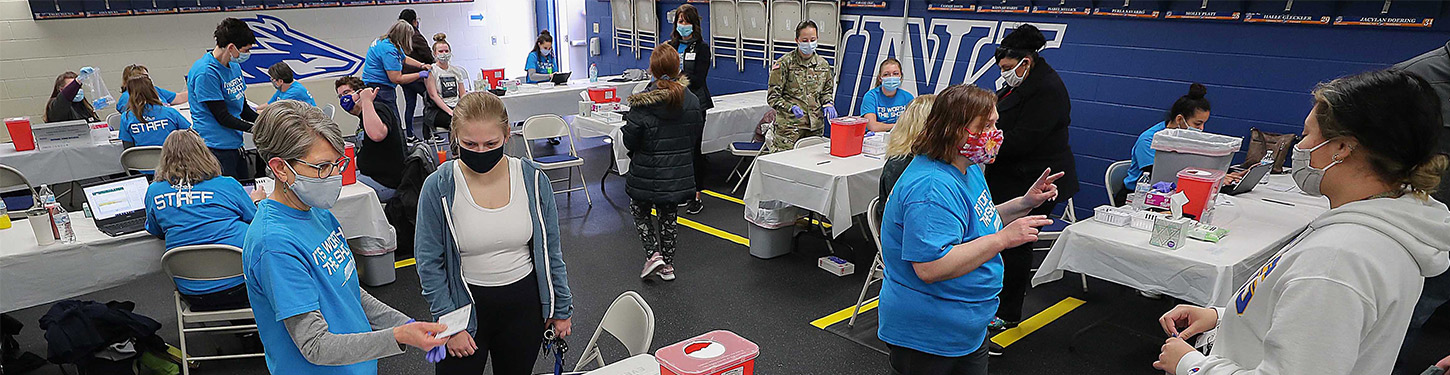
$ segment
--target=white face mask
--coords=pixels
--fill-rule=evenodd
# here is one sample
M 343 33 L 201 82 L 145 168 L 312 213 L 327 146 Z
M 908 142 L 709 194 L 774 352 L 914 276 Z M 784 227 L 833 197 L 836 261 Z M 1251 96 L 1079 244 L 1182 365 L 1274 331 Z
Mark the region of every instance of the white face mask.
M 449 62 L 451 60 L 452 54 L 449 52 L 445 52 L 436 55 L 435 58 L 437 61 L 445 63 Z
M 1329 169 L 1343 162 L 1343 158 L 1337 155 L 1334 161 L 1329 165 L 1323 168 L 1315 168 L 1310 165 L 1312 152 L 1326 145 L 1331 140 L 1327 140 L 1310 149 L 1300 149 L 1297 145 L 1292 148 L 1291 163 L 1291 175 L 1296 184 L 1305 194 L 1313 196 L 1322 196 L 1320 189 L 1325 172 Z
M 1193 131 L 1201 132 L 1204 130 L 1200 128 L 1196 128 L 1189 125 L 1186 120 L 1183 120 L 1182 123 L 1183 129 L 1185 129 Z
M 1025 75 L 1017 75 L 1016 70 L 1029 60 L 1024 58 L 1010 70 L 1003 72 L 1002 77 L 1006 85 L 1014 88 L 1020 86 L 1025 78 Z

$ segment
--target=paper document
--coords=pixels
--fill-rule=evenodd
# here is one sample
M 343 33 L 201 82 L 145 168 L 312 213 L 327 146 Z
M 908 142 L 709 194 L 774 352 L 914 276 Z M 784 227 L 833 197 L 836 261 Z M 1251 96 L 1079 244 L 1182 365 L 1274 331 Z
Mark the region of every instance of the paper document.
M 449 337 L 466 329 L 468 324 L 468 320 L 471 314 L 472 304 L 461 307 L 440 317 L 437 323 L 444 324 L 447 328 L 442 332 L 434 337 Z

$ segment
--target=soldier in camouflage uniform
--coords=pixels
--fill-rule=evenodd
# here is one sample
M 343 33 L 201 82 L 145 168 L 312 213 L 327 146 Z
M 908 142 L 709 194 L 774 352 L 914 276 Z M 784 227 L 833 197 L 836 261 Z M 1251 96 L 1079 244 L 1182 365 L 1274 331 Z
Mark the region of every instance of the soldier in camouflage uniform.
M 798 50 L 781 57 L 772 65 L 769 77 L 767 102 L 776 112 L 773 137 L 762 151 L 762 155 L 792 149 L 797 140 L 807 137 L 823 135 L 827 119 L 837 117 L 833 106 L 834 86 L 834 70 L 824 58 L 815 53 L 817 42 L 816 23 L 808 20 L 800 23 L 795 32 Z

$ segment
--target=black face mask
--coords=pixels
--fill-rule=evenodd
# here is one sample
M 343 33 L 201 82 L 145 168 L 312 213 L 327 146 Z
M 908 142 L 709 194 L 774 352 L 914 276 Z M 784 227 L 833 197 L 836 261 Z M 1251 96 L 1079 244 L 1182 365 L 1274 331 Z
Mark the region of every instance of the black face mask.
M 459 159 L 468 167 L 476 173 L 487 173 L 497 165 L 504 155 L 504 147 L 501 145 L 493 150 L 482 152 L 477 152 L 466 149 L 468 148 L 459 147 L 460 154 Z

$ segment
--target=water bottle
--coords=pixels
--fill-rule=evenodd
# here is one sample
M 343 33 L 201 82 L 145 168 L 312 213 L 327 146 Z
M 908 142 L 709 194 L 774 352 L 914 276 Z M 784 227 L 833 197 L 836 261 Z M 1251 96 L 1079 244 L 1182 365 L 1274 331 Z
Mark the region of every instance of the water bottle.
M 57 231 L 59 241 L 66 244 L 75 243 L 77 240 L 69 215 L 59 203 L 52 203 L 46 208 L 52 212 L 53 223 Z
M 598 81 L 598 73 L 597 68 L 595 63 L 591 63 L 589 67 L 589 79 L 591 83 Z
M 1274 150 L 1267 150 L 1265 156 L 1261 159 L 1260 164 L 1263 165 L 1273 165 L 1275 161 Z
M 1134 193 L 1137 193 L 1145 195 L 1151 190 L 1151 176 L 1150 172 L 1145 171 L 1138 180 L 1135 187 Z
M 98 69 L 91 67 L 85 67 L 80 70 L 77 78 L 81 83 L 86 99 L 91 100 L 92 107 L 97 110 L 106 108 L 115 101 L 105 84 Z

